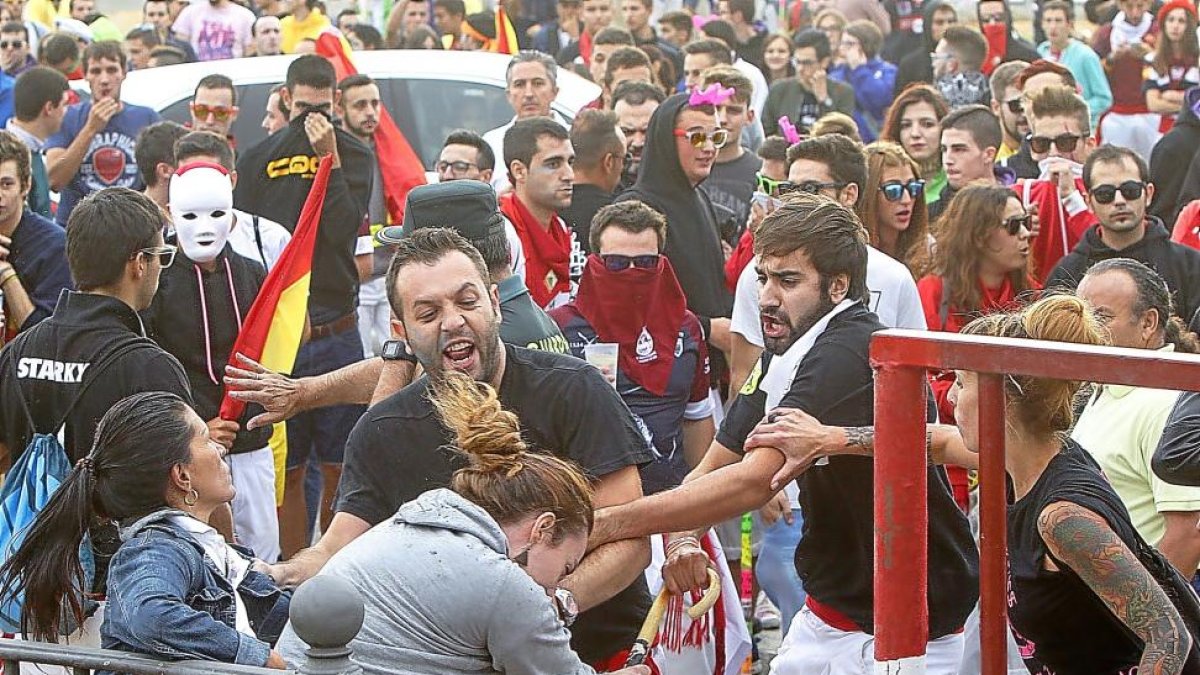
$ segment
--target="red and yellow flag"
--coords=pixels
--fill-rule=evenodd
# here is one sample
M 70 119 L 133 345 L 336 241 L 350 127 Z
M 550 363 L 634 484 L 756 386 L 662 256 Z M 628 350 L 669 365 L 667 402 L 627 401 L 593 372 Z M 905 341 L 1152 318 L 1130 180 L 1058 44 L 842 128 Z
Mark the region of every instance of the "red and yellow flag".
M 381 107 L 379 125 L 375 133 L 376 155 L 383 181 L 386 206 L 392 223 L 401 223 L 403 219 L 403 210 L 408 191 L 415 187 L 426 183 L 424 165 L 401 132 L 385 107 Z M 339 82 L 348 76 L 358 72 L 342 40 L 333 32 L 325 32 L 317 40 L 316 53 L 326 58 L 333 64 Z
M 496 38 L 493 44 L 493 51 L 503 54 L 515 54 L 520 50 L 514 25 L 507 14 L 503 2 L 498 2 L 495 13 Z

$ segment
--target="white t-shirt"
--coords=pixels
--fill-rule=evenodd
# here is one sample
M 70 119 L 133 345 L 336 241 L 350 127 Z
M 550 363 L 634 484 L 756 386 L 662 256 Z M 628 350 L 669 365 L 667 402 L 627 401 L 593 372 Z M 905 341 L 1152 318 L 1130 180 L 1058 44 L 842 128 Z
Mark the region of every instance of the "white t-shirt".
M 512 120 L 501 126 L 493 129 L 483 134 L 483 139 L 492 148 L 495 158 L 495 163 L 491 183 L 497 194 L 501 195 L 511 187 L 504 158 L 504 135 L 516 120 L 515 115 Z M 551 118 L 569 131 L 571 126 L 558 112 L 551 110 Z
M 867 246 L 867 285 L 869 292 L 869 307 L 879 318 L 884 325 L 890 328 L 927 329 L 923 310 L 915 282 L 907 268 L 901 263 L 872 247 Z M 760 347 L 764 346 L 758 303 L 757 275 L 752 262 L 746 266 L 739 278 L 736 288 L 730 330 L 742 336 L 750 343 Z
M 192 2 L 181 11 L 172 26 L 174 31 L 187 36 L 200 61 L 239 58 L 245 54 L 246 47 L 253 42 L 252 27 L 256 19 L 255 15 L 248 9 L 231 1 L 220 7 L 214 7 L 208 2 Z
M 254 215 L 234 209 L 236 223 L 228 238 L 228 242 L 236 253 L 242 256 L 264 264 L 268 271 L 274 266 L 291 238 L 291 234 L 279 223 L 262 217 L 258 217 L 258 237 L 255 233 Z M 261 251 L 258 245 L 261 237 Z

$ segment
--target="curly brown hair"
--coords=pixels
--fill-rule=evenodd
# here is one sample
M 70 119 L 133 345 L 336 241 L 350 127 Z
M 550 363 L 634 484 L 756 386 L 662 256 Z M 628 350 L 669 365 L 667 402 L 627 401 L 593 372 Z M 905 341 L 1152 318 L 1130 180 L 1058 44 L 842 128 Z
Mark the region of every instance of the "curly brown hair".
M 933 227 L 936 244 L 930 272 L 941 276 L 950 291 L 949 304 L 958 312 L 969 314 L 983 309 L 978 279 L 984 247 L 991 230 L 1001 226 L 1007 201 L 1017 197 L 1007 188 L 996 185 L 973 184 L 965 187 L 954 196 L 944 213 Z M 1020 294 L 1030 290 L 1028 270 L 1020 269 L 1009 273 L 1009 280 L 1015 293 Z

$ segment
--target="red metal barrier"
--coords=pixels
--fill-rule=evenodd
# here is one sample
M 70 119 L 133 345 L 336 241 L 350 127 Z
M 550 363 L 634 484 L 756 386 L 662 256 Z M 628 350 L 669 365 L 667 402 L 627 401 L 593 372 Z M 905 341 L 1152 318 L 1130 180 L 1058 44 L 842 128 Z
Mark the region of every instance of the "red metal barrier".
M 980 373 L 979 388 L 981 612 L 982 675 L 1006 674 L 1007 580 L 1003 375 L 1008 374 L 1171 389 L 1200 391 L 1200 357 L 1140 350 L 905 330 L 886 330 L 875 334 L 871 346 L 871 361 L 876 370 L 875 393 L 876 447 L 875 476 L 875 656 L 878 674 L 913 675 L 924 673 L 924 655 L 928 639 L 927 580 L 927 531 L 928 523 L 924 449 L 925 375 L 927 369 L 955 369 Z

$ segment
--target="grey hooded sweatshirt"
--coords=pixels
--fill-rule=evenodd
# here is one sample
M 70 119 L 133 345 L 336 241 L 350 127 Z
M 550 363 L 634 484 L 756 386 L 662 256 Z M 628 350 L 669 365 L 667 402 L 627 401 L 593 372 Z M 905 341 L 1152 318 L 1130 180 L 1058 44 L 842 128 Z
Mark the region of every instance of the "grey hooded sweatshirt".
M 436 489 L 402 506 L 393 518 L 378 524 L 332 557 L 320 573 L 346 579 L 360 591 L 366 603 L 364 626 L 351 644 L 353 658 L 368 673 L 437 674 L 466 673 L 505 673 L 509 675 L 589 675 L 596 673 L 569 648 L 569 632 L 558 617 L 545 591 L 508 557 L 506 537 L 497 522 L 481 508 L 448 489 Z M 290 664 L 299 664 L 306 646 L 288 624 L 276 648 Z

